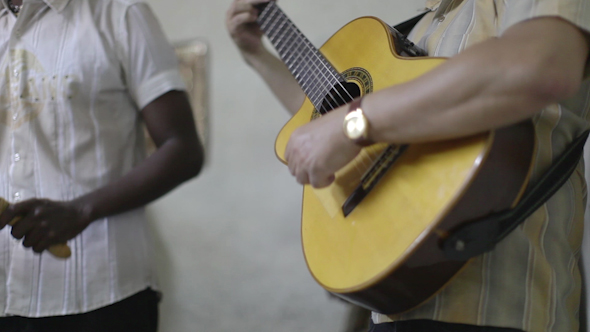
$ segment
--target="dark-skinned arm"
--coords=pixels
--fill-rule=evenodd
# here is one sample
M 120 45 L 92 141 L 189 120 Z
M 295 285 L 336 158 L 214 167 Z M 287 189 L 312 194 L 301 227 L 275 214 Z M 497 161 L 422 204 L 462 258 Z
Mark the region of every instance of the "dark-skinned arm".
M 123 177 L 103 187 L 70 201 L 55 201 L 44 199 L 32 199 L 12 205 L 0 217 L 0 229 L 16 216 L 23 217 L 12 229 L 13 236 L 18 239 L 24 238 L 23 243 L 24 247 L 32 247 L 35 252 L 41 252 L 53 244 L 63 243 L 79 234 L 92 222 L 99 219 L 131 210 L 145 205 L 159 198 L 177 186 L 195 176 L 199 173 L 203 164 L 203 150 L 197 135 L 190 105 L 185 92 L 171 90 L 148 104 L 141 112 L 149 133 L 157 147 L 157 150 Z

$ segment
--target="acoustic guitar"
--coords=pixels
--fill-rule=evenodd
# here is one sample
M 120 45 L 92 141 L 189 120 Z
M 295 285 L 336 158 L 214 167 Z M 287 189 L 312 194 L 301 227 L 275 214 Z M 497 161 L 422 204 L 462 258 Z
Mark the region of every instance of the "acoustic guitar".
M 401 313 L 417 306 L 434 295 L 457 274 L 469 260 L 452 260 L 441 250 L 441 243 L 455 228 L 468 222 L 514 206 L 524 191 L 531 171 L 535 141 L 532 123 L 528 121 L 508 127 L 463 138 L 422 144 L 400 145 L 377 144 L 363 149 L 359 156 L 338 172 L 334 183 L 327 188 L 315 189 L 310 186 L 304 186 L 302 206 L 302 246 L 307 265 L 315 280 L 324 288 L 335 295 L 374 311 L 386 314 Z M 345 25 L 317 50 L 274 2 L 258 5 L 258 23 L 307 96 L 300 109 L 281 130 L 276 140 L 275 148 L 278 158 L 285 163 L 284 152 L 291 133 L 297 128 L 359 96 L 414 79 L 443 63 L 445 58 L 427 57 L 398 31 L 375 17 L 359 18 Z

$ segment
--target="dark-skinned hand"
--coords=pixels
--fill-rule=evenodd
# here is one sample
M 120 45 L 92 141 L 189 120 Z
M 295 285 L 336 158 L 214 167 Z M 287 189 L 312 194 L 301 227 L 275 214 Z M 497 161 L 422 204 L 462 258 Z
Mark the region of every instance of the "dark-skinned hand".
M 11 205 L 0 216 L 0 230 L 8 224 L 15 218 L 21 217 L 12 227 L 11 234 L 18 239 L 23 239 L 23 247 L 32 248 L 35 252 L 40 253 L 48 248 L 52 245 L 63 243 L 81 233 L 92 221 L 82 208 L 72 201 L 68 202 L 53 201 L 46 199 L 32 199 Z

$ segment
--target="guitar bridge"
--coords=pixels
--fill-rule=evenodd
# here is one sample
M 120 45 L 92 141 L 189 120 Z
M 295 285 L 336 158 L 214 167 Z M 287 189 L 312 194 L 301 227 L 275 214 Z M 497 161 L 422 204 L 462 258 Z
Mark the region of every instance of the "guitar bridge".
M 395 145 L 390 145 L 383 151 L 379 157 L 367 172 L 362 176 L 360 183 L 347 199 L 342 206 L 342 211 L 345 217 L 349 215 L 361 202 L 377 184 L 379 181 L 398 159 L 405 150 L 407 149 L 408 145 L 403 145 L 399 146 Z

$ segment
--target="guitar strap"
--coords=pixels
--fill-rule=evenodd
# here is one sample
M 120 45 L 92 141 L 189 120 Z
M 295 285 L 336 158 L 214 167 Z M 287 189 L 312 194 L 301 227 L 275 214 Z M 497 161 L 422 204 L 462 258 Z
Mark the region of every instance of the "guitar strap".
M 527 190 L 517 205 L 512 209 L 496 213 L 478 220 L 466 223 L 453 230 L 450 236 L 442 242 L 442 248 L 449 259 L 465 260 L 491 250 L 513 230 L 535 211 L 543 205 L 571 176 L 583 155 L 583 149 L 590 131 L 585 131 L 572 142 L 553 164 L 545 174 L 538 180 L 536 184 Z
M 395 29 L 406 37 L 407 37 L 413 28 L 430 10 L 427 10 L 420 14 L 398 24 L 393 27 Z

